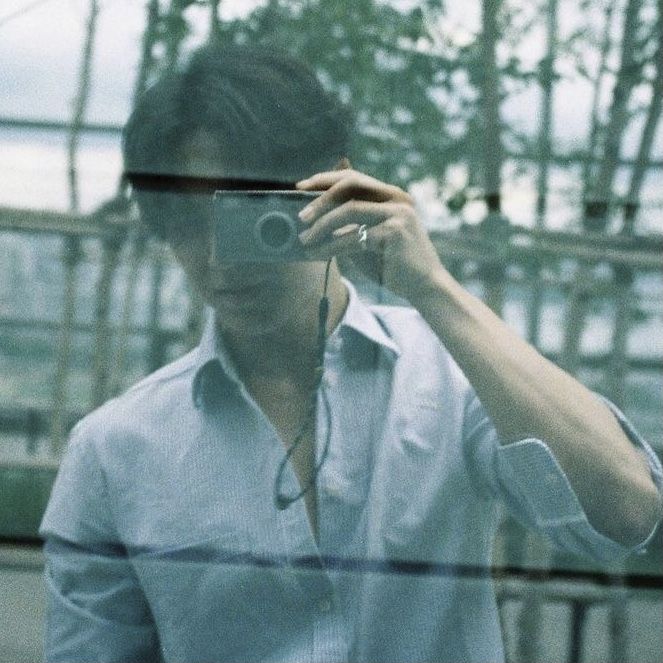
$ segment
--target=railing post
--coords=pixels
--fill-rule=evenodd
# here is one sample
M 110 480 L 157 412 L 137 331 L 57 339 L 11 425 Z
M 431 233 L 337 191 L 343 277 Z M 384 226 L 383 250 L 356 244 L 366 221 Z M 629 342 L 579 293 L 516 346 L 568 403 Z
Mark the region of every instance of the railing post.
M 615 292 L 614 296 L 615 314 L 613 335 L 608 374 L 607 375 L 609 396 L 618 407 L 623 408 L 625 404 L 625 391 L 624 382 L 626 378 L 628 368 L 627 363 L 627 342 L 632 320 L 631 296 L 634 277 L 633 271 L 630 267 L 622 265 L 614 265 L 614 274 Z
M 582 600 L 574 600 L 571 602 L 572 614 L 571 633 L 570 637 L 569 648 L 568 663 L 581 663 L 582 653 L 583 638 L 587 606 Z
M 539 344 L 539 340 L 541 319 L 541 310 L 543 303 L 543 291 L 541 261 L 535 258 L 531 263 L 525 267 L 526 271 L 532 283 L 530 294 L 531 299 L 527 308 L 528 315 L 527 322 L 527 340 L 537 348 Z
M 616 591 L 610 602 L 609 633 L 611 634 L 610 649 L 610 661 L 627 661 L 628 639 L 628 629 L 627 598 L 625 588 L 621 587 L 620 591 Z
M 63 306 L 62 311 L 61 328 L 54 381 L 53 400 L 51 424 L 51 450 L 53 455 L 58 455 L 62 449 L 64 444 L 68 395 L 67 391 L 69 364 L 71 352 L 76 300 L 76 282 L 77 268 L 82 258 L 81 242 L 79 236 L 67 235 L 64 239 L 62 259 L 65 268 Z
M 187 320 L 185 339 L 185 343 L 187 350 L 192 348 L 199 342 L 204 321 L 204 302 L 197 293 L 192 291 L 190 294 L 190 302 Z
M 150 373 L 163 366 L 166 355 L 161 325 L 162 292 L 164 249 L 162 243 L 153 244 L 152 258 L 151 289 L 151 296 L 148 327 L 149 341 L 147 364 L 147 369 Z
M 38 445 L 38 441 L 41 425 L 39 412 L 33 408 L 29 408 L 26 413 L 25 421 L 26 443 L 26 451 L 28 455 L 33 455 L 36 453 Z
M 541 600 L 539 596 L 533 592 L 528 592 L 524 597 L 518 616 L 517 621 L 518 636 L 517 641 L 517 661 L 521 661 L 524 663 L 530 663 L 541 659 L 540 646 L 540 629 L 542 613 L 541 606 Z
M 140 266 L 143 262 L 148 244 L 146 231 L 138 225 L 134 233 L 129 241 L 130 247 L 126 283 L 126 288 L 124 293 L 120 325 L 117 335 L 116 352 L 110 389 L 110 394 L 115 395 L 120 392 L 123 386 L 123 375 L 127 358 L 131 324 L 135 303 L 136 292 L 138 284 Z
M 120 253 L 126 237 L 126 229 L 117 222 L 117 216 L 108 210 L 103 212 L 102 217 L 108 224 L 108 230 L 101 239 L 102 260 L 96 290 L 95 333 L 95 340 L 93 362 L 93 373 L 91 407 L 95 408 L 102 404 L 108 396 L 108 385 L 110 377 L 110 361 L 112 354 L 109 320 L 112 296 L 112 288 L 113 280 L 118 264 Z
M 486 303 L 498 316 L 502 315 L 504 305 L 506 272 L 510 226 L 508 219 L 499 212 L 499 199 L 495 202 L 488 200 L 489 212 L 480 224 L 482 234 L 494 241 L 497 240 L 499 247 L 498 251 L 481 264 L 479 272 L 484 286 L 484 299 Z
M 586 263 L 580 263 L 574 276 L 566 304 L 566 311 L 564 325 L 563 342 L 560 359 L 561 366 L 570 374 L 574 374 L 578 371 L 581 340 L 585 325 L 586 311 L 591 289 L 592 271 Z
M 567 303 L 563 345 L 561 363 L 562 367 L 570 373 L 575 374 L 579 367 L 579 353 L 582 336 L 585 326 L 588 302 L 592 288 L 593 276 L 592 270 L 588 264 L 581 262 L 577 269 Z M 592 232 L 600 232 L 605 230 L 608 219 L 608 204 L 604 201 L 586 201 L 583 212 L 582 224 L 585 231 Z

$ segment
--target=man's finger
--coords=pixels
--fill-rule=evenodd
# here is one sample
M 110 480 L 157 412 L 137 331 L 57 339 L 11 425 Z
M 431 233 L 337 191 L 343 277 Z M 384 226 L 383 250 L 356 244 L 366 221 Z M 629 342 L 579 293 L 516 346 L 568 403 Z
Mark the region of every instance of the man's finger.
M 303 190 L 322 191 L 329 188 L 347 176 L 347 169 L 339 169 L 315 174 L 309 178 L 302 180 L 296 183 L 296 189 Z
M 346 157 L 342 157 L 337 164 L 335 168 L 335 170 L 345 170 L 352 169 L 352 166 L 350 160 Z
M 320 217 L 304 231 L 300 235 L 300 241 L 307 246 L 313 246 L 330 238 L 335 231 L 351 226 L 357 227 L 363 224 L 369 226 L 377 226 L 390 217 L 406 217 L 411 214 L 411 209 L 406 205 L 399 203 L 380 203 L 368 201 L 359 201 L 353 200 L 333 209 Z

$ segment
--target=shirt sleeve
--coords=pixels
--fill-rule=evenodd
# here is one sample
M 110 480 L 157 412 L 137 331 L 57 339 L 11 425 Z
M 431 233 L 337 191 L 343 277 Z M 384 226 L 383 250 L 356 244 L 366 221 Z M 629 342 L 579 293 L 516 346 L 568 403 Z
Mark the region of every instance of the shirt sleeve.
M 73 433 L 57 477 L 40 530 L 45 541 L 47 605 L 45 636 L 45 661 L 50 662 L 84 663 L 160 661 L 158 638 L 149 608 L 131 563 L 115 532 L 104 477 L 92 445 L 78 426 Z
M 623 546 L 597 531 L 590 523 L 566 475 L 549 447 L 540 439 L 530 438 L 502 445 L 488 416 L 476 395 L 472 394 L 466 413 L 466 452 L 469 456 L 468 462 L 478 490 L 503 500 L 512 515 L 522 523 L 544 535 L 559 547 L 569 552 L 603 562 L 618 560 L 634 553 L 644 553 L 655 533 L 658 524 L 645 540 L 632 547 Z M 644 455 L 647 460 L 652 478 L 660 494 L 663 494 L 663 472 L 659 458 L 617 407 L 603 399 L 616 417 L 629 439 Z

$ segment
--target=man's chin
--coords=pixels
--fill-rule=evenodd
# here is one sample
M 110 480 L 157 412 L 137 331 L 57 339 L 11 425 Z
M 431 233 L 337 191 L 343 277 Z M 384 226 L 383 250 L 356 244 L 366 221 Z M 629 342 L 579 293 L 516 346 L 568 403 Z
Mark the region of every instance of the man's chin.
M 215 310 L 217 320 L 223 324 L 230 323 L 234 326 L 245 326 L 245 334 L 251 334 L 256 331 L 277 328 L 282 322 L 286 308 L 276 293 L 270 289 L 254 287 L 229 291 L 216 291 L 212 294 L 210 303 Z
M 257 303 L 264 303 L 267 298 L 274 297 L 273 289 L 261 284 L 255 285 L 251 283 L 246 285 L 228 286 L 219 288 L 212 290 L 212 299 L 221 305 L 226 304 L 234 307 L 246 305 L 251 306 Z

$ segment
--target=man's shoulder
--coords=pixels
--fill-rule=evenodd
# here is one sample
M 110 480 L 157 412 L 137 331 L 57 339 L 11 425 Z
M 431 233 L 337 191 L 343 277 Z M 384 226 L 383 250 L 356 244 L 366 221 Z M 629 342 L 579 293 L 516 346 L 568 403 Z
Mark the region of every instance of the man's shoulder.
M 81 419 L 72 430 L 72 438 L 82 438 L 94 432 L 97 438 L 100 431 L 115 431 L 141 427 L 158 412 L 171 411 L 173 404 L 181 404 L 185 396 L 190 396 L 191 382 L 197 366 L 197 349 L 195 349 L 146 376 L 117 396 L 107 401 Z
M 378 319 L 391 321 L 399 326 L 410 324 L 426 324 L 419 312 L 414 307 L 405 305 L 395 304 L 370 304 L 369 308 Z
M 386 304 L 370 305 L 371 310 L 399 350 L 402 365 L 401 369 L 410 377 L 420 383 L 424 382 L 425 375 L 430 383 L 436 382 L 440 388 L 444 387 L 448 397 L 450 387 L 458 396 L 464 396 L 469 388 L 469 382 L 451 354 L 418 311 L 413 306 Z
M 192 377 L 198 365 L 198 349 L 195 348 L 189 352 L 146 376 L 128 388 L 119 398 L 129 399 L 138 398 L 146 392 L 152 391 L 161 387 L 165 387 L 174 381 Z
M 440 340 L 433 332 L 419 312 L 412 306 L 392 304 L 372 304 L 369 308 L 390 337 L 403 352 L 411 348 L 448 355 L 446 349 Z

